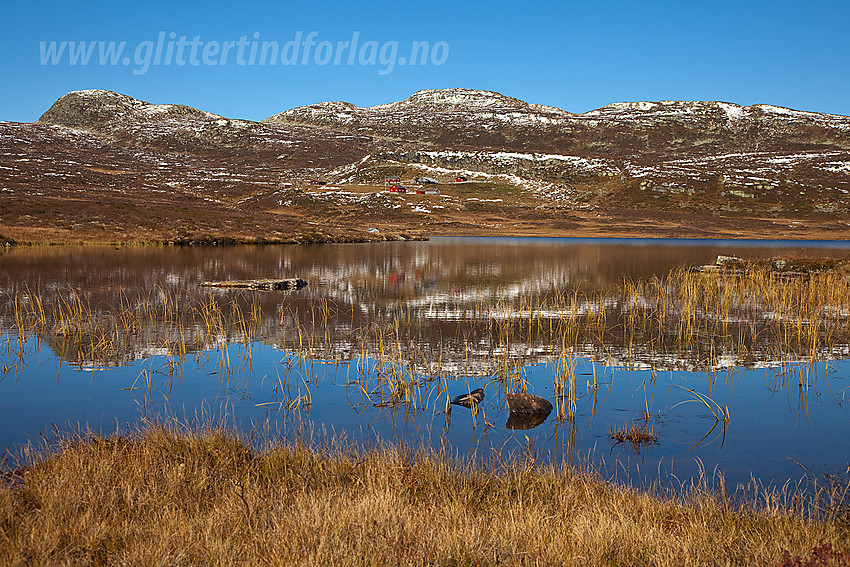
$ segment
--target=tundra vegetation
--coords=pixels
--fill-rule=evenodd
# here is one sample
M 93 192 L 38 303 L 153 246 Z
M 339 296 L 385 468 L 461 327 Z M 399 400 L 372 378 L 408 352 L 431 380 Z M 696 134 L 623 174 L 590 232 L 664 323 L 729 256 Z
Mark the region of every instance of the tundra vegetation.
M 724 491 L 721 479 L 703 479 L 679 495 L 630 490 L 606 482 L 589 472 L 537 464 L 532 446 L 522 458 L 507 463 L 495 457 L 485 466 L 471 466 L 444 455 L 389 446 L 365 451 L 347 446 L 278 446 L 242 438 L 219 427 L 188 428 L 172 424 L 152 424 L 108 437 L 66 435 L 24 452 L 0 485 L 0 562 L 7 565 L 124 564 L 437 565 L 525 565 L 556 564 L 601 565 L 847 565 L 848 515 L 846 488 L 823 487 L 812 500 L 801 502 L 794 490 L 757 492 L 743 499 Z

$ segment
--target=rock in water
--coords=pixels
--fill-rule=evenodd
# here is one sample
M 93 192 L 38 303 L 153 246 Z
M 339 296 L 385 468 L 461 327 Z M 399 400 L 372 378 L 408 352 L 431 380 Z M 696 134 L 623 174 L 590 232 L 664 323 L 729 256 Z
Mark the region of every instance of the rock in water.
M 552 411 L 553 405 L 546 399 L 535 395 L 523 393 L 506 393 L 507 402 L 511 412 L 522 414 L 547 414 Z
M 744 262 L 742 258 L 732 256 L 718 255 L 715 262 L 715 266 L 728 266 L 735 267 L 740 266 Z
M 465 407 L 470 408 L 479 403 L 483 400 L 485 394 L 484 389 L 480 388 L 457 396 L 452 399 L 451 403 Z

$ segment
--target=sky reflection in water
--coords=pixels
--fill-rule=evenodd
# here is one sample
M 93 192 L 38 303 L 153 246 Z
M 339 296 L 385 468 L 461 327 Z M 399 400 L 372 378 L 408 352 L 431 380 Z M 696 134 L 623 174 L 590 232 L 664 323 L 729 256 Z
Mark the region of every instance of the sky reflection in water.
M 734 368 L 708 372 L 681 364 L 653 369 L 621 352 L 577 360 L 577 412 L 574 420 L 558 420 L 554 414 L 532 429 L 510 429 L 503 384 L 489 376 L 493 368 L 474 368 L 487 354 L 469 362 L 469 344 L 444 347 L 443 382 L 423 373 L 413 396 L 417 405 L 384 405 L 388 393 L 377 381 L 357 383 L 359 377 L 381 366 L 376 351 L 358 349 L 355 330 L 400 306 L 431 311 L 434 331 L 419 338 L 438 352 L 449 327 L 441 314 L 467 301 L 518 300 L 576 286 L 606 288 L 623 279 L 661 275 L 676 265 L 710 263 L 718 253 L 765 258 L 792 253 L 814 256 L 845 256 L 845 244 L 825 243 L 815 249 L 780 243 L 767 247 L 762 243 L 724 243 L 489 239 L 437 239 L 428 243 L 351 246 L 209 249 L 90 249 L 18 250 L 0 256 L 0 284 L 10 296 L 25 290 L 79 289 L 98 307 L 114 306 L 129 298 L 171 295 L 181 301 L 195 300 L 207 293 L 196 285 L 203 280 L 300 276 L 311 284 L 295 294 L 256 293 L 264 314 L 259 336 L 248 354 L 243 345 L 229 344 L 224 371 L 221 350 L 168 357 L 157 342 L 136 345 L 132 355 L 107 368 L 77 358 L 54 343 L 29 336 L 22 360 L 8 320 L 3 322 L 2 355 L 7 370 L 0 384 L 0 445 L 13 448 L 74 423 L 106 432 L 146 416 L 172 416 L 188 421 L 226 417 L 244 430 L 314 441 L 333 434 L 367 445 L 380 441 L 428 446 L 479 460 L 534 454 L 542 461 L 573 462 L 586 459 L 602 472 L 639 485 L 657 480 L 673 486 L 698 474 L 700 469 L 722 471 L 730 483 L 746 483 L 753 475 L 765 484 L 799 479 L 806 472 L 845 472 L 850 462 L 850 421 L 844 400 L 850 386 L 846 357 L 812 366 Z M 280 337 L 280 305 L 285 302 L 305 316 L 321 300 L 350 315 L 348 329 L 341 329 L 324 361 L 298 358 Z M 534 351 L 535 345 L 527 345 L 521 360 L 530 391 L 554 401 L 552 353 Z M 631 425 L 647 412 L 659 443 L 638 449 L 610 440 L 609 429 Z M 442 384 L 454 395 L 486 385 L 486 396 L 476 413 L 456 405 L 447 417 Z M 729 409 L 730 421 L 724 425 L 689 389 Z M 809 373 L 809 388 L 799 388 L 797 372 Z

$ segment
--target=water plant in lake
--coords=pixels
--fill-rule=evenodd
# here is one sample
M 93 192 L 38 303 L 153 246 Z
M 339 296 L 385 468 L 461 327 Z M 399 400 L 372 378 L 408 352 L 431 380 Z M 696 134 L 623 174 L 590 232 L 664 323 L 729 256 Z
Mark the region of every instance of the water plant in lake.
M 850 278 L 843 268 L 791 277 L 760 264 L 708 272 L 679 268 L 663 276 L 628 281 L 607 290 L 584 291 L 581 285 L 551 294 L 496 300 L 458 298 L 438 311 L 399 301 L 364 318 L 351 306 L 341 307 L 325 299 L 301 306 L 282 294 L 274 315 L 262 313 L 257 292 L 178 298 L 158 289 L 132 300 L 123 295 L 116 305 L 91 305 L 84 290 L 19 291 L 0 306 L 0 313 L 7 335 L 15 337 L 19 346 L 31 339 L 49 342 L 64 360 L 80 365 L 114 365 L 158 351 L 180 360 L 192 353 L 216 352 L 221 376 L 252 365 L 252 343 L 262 339 L 304 359 L 338 360 L 360 358 L 353 384 L 370 404 L 422 408 L 448 398 L 448 376 L 491 376 L 508 391 L 527 392 L 526 369 L 529 359 L 554 361 L 552 379 L 558 419 L 571 419 L 575 414 L 578 389 L 575 363 L 581 355 L 592 358 L 593 377 L 587 388 L 597 387 L 597 364 L 647 363 L 656 377 L 658 370 L 676 367 L 710 371 L 758 362 L 776 365 L 784 378 L 792 376 L 803 388 L 811 382 L 814 363 L 846 355 L 850 338 Z M 13 372 L 25 349 L 4 348 L 4 373 Z M 695 395 L 724 421 L 728 421 L 728 412 Z M 228 344 L 239 344 L 239 360 L 233 362 Z
M 657 436 L 648 424 L 648 420 L 643 420 L 642 424 L 633 423 L 631 426 L 622 426 L 614 428 L 609 428 L 608 436 L 619 443 L 628 442 L 636 449 L 644 445 L 657 443 Z

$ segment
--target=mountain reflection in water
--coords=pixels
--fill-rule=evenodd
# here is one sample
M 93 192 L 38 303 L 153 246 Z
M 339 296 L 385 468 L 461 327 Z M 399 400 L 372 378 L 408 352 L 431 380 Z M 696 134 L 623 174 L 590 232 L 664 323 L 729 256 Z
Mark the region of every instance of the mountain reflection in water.
M 729 481 L 744 483 L 753 475 L 766 483 L 801 477 L 805 470 L 844 471 L 850 457 L 850 429 L 845 402 L 850 354 L 846 311 L 827 314 L 829 340 L 808 341 L 815 335 L 809 320 L 797 322 L 797 334 L 778 345 L 775 339 L 778 316 L 758 309 L 757 318 L 694 312 L 695 331 L 688 340 L 665 319 L 639 319 L 640 307 L 654 298 L 646 287 L 615 293 L 626 281 L 645 281 L 681 266 L 711 263 L 719 253 L 753 258 L 785 255 L 846 256 L 849 249 L 833 242 L 806 249 L 793 244 L 658 242 L 492 239 L 437 239 L 431 242 L 309 247 L 19 249 L 0 255 L 4 376 L 0 385 L 0 443 L 14 447 L 49 430 L 51 423 L 80 423 L 108 431 L 116 422 L 135 422 L 142 413 L 190 419 L 203 413 L 226 414 L 246 429 L 265 428 L 291 439 L 331 431 L 359 442 L 391 441 L 430 446 L 480 459 L 533 453 L 546 461 L 588 459 L 592 466 L 631 482 L 684 479 L 718 467 Z M 202 281 L 300 277 L 309 285 L 296 293 L 200 289 Z M 560 408 L 548 416 L 510 416 L 503 394 L 522 388 L 551 400 Z M 637 419 L 651 420 L 659 444 L 638 449 L 609 440 L 608 429 L 632 424 Z M 472 410 L 460 408 L 446 414 L 448 398 L 486 386 L 488 396 Z M 559 374 L 575 397 L 575 409 L 567 412 L 557 404 Z M 57 312 L 78 315 L 55 321 Z

